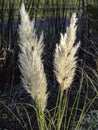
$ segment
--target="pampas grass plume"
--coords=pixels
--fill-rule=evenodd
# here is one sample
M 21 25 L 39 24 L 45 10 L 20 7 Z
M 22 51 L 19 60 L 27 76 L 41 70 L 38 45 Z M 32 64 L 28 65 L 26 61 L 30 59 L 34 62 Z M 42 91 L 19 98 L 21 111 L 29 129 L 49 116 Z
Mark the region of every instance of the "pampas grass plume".
M 66 33 L 64 34 L 65 35 L 61 34 L 60 44 L 59 45 L 57 44 L 56 46 L 55 57 L 54 61 L 55 71 L 54 71 L 56 75 L 58 81 L 60 85 L 62 90 L 64 90 L 70 87 L 71 84 L 73 80 L 76 68 L 76 59 L 77 57 L 75 55 L 80 45 L 80 43 L 78 43 L 78 44 L 74 46 L 75 41 L 76 37 L 76 32 L 77 28 L 76 23 L 77 21 L 76 14 L 74 13 L 71 18 L 70 22 L 70 26 L 67 29 Z
M 26 89 L 31 95 L 34 100 L 36 105 L 41 112 L 43 112 L 45 109 L 47 102 L 47 92 L 46 94 L 47 88 L 47 83 L 44 71 L 43 65 L 41 59 L 41 57 L 43 49 L 43 34 L 41 35 L 39 41 L 37 38 L 35 33 L 34 24 L 34 20 L 32 21 L 30 21 L 29 17 L 25 9 L 25 7 L 23 3 L 20 10 L 21 22 L 21 23 L 19 27 L 19 34 L 20 40 L 19 44 L 20 48 L 19 58 L 20 68 L 22 75 L 22 77 L 21 77 L 23 85 Z

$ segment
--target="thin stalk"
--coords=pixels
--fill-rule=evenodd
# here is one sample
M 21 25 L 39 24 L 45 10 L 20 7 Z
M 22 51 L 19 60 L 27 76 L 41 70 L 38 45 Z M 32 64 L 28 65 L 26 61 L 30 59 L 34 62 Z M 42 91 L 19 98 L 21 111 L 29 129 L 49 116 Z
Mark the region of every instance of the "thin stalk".
M 36 109 L 36 112 L 38 124 L 39 130 L 48 130 L 47 125 L 45 120 L 45 116 L 44 113 L 43 113 L 38 109 Z
M 69 115 L 68 124 L 67 124 L 67 130 L 69 130 L 70 124 L 71 123 L 71 119 L 73 115 L 73 112 L 76 105 L 76 108 L 78 108 L 78 105 L 79 105 L 79 100 L 80 100 L 80 93 L 81 93 L 81 89 L 82 89 L 82 82 L 83 82 L 83 72 L 82 72 L 82 79 L 81 80 L 80 86 L 78 91 L 74 103 L 73 103 L 72 109 L 69 117 Z M 83 71 L 83 70 L 82 70 Z M 77 111 L 77 110 L 76 111 Z
M 22 123 L 18 117 L 13 113 L 11 109 L 2 102 L 0 101 L 1 104 L 8 110 L 19 123 L 22 127 L 23 129 L 24 127 Z

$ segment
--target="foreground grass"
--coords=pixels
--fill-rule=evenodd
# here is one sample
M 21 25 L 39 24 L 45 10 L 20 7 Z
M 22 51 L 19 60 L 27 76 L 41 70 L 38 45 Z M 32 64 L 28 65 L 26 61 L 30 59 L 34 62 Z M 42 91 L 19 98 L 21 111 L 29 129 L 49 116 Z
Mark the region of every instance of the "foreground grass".
M 58 99 L 54 108 L 50 109 L 45 109 L 47 110 L 43 113 L 32 105 L 27 103 L 17 103 L 13 104 L 15 107 L 15 111 L 13 110 L 3 103 L 3 101 L 0 101 L 0 105 L 3 105 L 3 110 L 5 107 L 10 114 L 9 119 L 6 120 L 14 120 L 17 122 L 18 126 L 16 126 L 16 130 L 17 130 L 20 128 L 24 130 L 97 130 L 98 126 L 98 120 L 97 116 L 98 112 L 97 110 L 98 106 L 97 104 L 98 100 L 98 88 L 97 90 L 98 84 L 98 75 L 94 69 L 93 71 L 90 67 L 91 73 L 92 71 L 92 76 L 88 75 L 84 70 L 81 70 L 82 72 L 80 84 L 76 85 L 75 84 L 68 90 L 67 90 L 63 93 L 59 91 Z M 30 108 L 31 110 L 32 108 L 33 112 L 29 111 Z M 11 129 L 10 122 L 9 124 L 9 128 Z M 6 125 L 5 123 L 5 128 L 7 129 Z M 71 103 L 71 106 L 68 104 Z M 1 127 L 2 129 L 2 125 L 1 123 Z M 72 95 L 72 99 L 71 97 Z
M 98 76 L 96 72 L 92 70 L 92 71 L 95 75 L 94 76 L 94 80 L 90 78 L 88 74 L 82 71 L 82 75 L 79 87 L 75 96 L 70 108 L 69 107 L 68 105 L 70 100 L 70 95 L 68 90 L 67 89 L 65 93 L 61 92 L 59 94 L 56 107 L 51 110 L 47 110 L 44 114 L 39 113 L 39 111 L 36 111 L 37 117 L 38 126 L 39 130 L 82 130 L 86 127 L 86 123 L 85 121 L 87 114 L 93 111 L 91 110 L 95 110 L 94 108 L 94 104 L 98 105 L 97 104 L 96 100 L 98 97 L 98 91 L 96 87 L 96 84 L 98 84 L 96 75 L 97 76 Z M 90 122 L 88 128 L 85 129 L 89 130 L 94 129 L 94 124 L 96 124 L 98 120 L 96 120 L 92 125 L 92 121 L 91 123 Z M 91 89 L 93 93 L 91 94 L 93 95 L 91 99 L 89 97 L 89 93 L 90 89 Z M 85 94 L 83 95 L 83 90 L 85 86 L 88 90 L 84 92 Z M 84 87 L 83 82 L 86 82 L 86 84 Z M 84 81 L 85 79 L 84 80 L 85 76 L 87 81 Z M 87 84 L 88 81 L 90 85 Z M 92 120 L 92 117 L 90 117 L 91 119 Z M 96 125 L 95 127 L 97 128 Z M 76 85 L 75 87 L 77 87 Z

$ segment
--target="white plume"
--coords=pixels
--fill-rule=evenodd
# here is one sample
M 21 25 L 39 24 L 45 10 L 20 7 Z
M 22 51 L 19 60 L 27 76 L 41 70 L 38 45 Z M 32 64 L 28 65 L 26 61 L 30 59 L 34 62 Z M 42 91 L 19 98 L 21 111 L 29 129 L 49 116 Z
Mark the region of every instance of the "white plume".
M 54 71 L 56 75 L 57 79 L 60 84 L 62 90 L 64 90 L 68 88 L 68 86 L 69 88 L 73 80 L 75 72 L 76 66 L 76 60 L 77 56 L 76 58 L 75 55 L 80 45 L 80 43 L 78 43 L 78 44 L 74 46 L 75 41 L 76 37 L 76 32 L 77 28 L 76 23 L 77 21 L 76 14 L 74 13 L 71 18 L 70 23 L 70 25 L 67 29 L 66 33 L 64 34 L 65 35 L 61 34 L 60 44 L 56 46 L 55 57 L 54 63 L 55 69 L 55 71 Z
M 23 3 L 20 10 L 21 22 L 21 23 L 19 27 L 19 34 L 20 40 L 19 44 L 20 48 L 19 58 L 20 68 L 22 75 L 23 76 L 22 79 L 23 84 L 26 89 L 31 95 L 32 97 L 35 101 L 37 107 L 43 112 L 46 106 L 47 100 L 47 93 L 46 95 L 47 87 L 47 83 L 44 71 L 43 65 L 41 59 L 41 57 L 43 49 L 43 34 L 41 35 L 39 41 L 38 38 L 36 36 L 34 28 L 34 20 L 31 22 L 27 13 L 25 9 L 25 7 Z

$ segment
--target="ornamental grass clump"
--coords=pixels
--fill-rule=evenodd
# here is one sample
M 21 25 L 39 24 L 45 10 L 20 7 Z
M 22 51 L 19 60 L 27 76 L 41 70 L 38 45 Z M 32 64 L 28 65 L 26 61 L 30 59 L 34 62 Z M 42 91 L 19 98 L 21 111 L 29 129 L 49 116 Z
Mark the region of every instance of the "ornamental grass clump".
M 34 27 L 35 20 L 31 21 L 29 18 L 28 14 L 25 9 L 24 5 L 23 3 L 20 10 L 21 22 L 21 23 L 19 27 L 19 35 L 20 39 L 19 46 L 20 47 L 19 60 L 22 77 L 21 77 L 24 88 L 30 93 L 32 97 L 35 102 L 36 114 L 38 126 L 40 130 L 44 130 L 49 127 L 48 126 L 47 124 L 49 123 L 50 127 L 52 125 L 56 127 L 57 127 L 57 130 L 60 130 L 62 127 L 64 117 L 65 113 L 66 110 L 67 112 L 67 97 L 67 92 L 66 90 L 66 94 L 63 99 L 63 90 L 67 89 L 71 84 L 73 80 L 75 72 L 76 66 L 76 59 L 77 57 L 75 56 L 80 44 L 74 45 L 76 37 L 76 30 L 77 28 L 76 23 L 77 21 L 76 14 L 73 14 L 71 18 L 70 25 L 67 29 L 67 32 L 63 35 L 62 33 L 61 36 L 60 42 L 61 43 L 56 46 L 54 61 L 54 65 L 55 69 L 54 71 L 56 75 L 58 81 L 60 85 L 61 91 L 62 89 L 61 93 L 59 93 L 57 101 L 57 105 L 54 111 L 54 116 L 55 120 L 54 120 L 53 124 L 50 123 L 50 117 L 48 122 L 48 116 L 47 119 L 47 123 L 46 122 L 46 117 L 44 112 L 47 102 L 47 97 L 48 95 L 46 91 L 47 91 L 47 83 L 42 62 L 41 57 L 43 50 L 43 33 L 38 40 Z
M 78 42 L 78 44 L 74 46 L 74 45 L 76 38 L 76 32 L 77 28 L 76 23 L 77 21 L 76 14 L 74 13 L 71 18 L 70 23 L 70 25 L 67 29 L 66 33 L 64 34 L 65 35 L 61 34 L 60 44 L 57 44 L 56 46 L 55 57 L 54 61 L 55 71 L 54 71 L 56 75 L 56 76 L 61 88 L 61 90 L 65 90 L 65 89 L 69 88 L 73 80 L 75 72 L 76 66 L 76 59 L 77 57 L 75 56 L 78 49 L 80 45 Z
M 46 94 L 47 88 L 47 83 L 44 71 L 43 65 L 41 59 L 41 57 L 43 49 L 43 34 L 41 35 L 39 41 L 35 33 L 34 24 L 34 20 L 32 21 L 30 21 L 29 17 L 25 9 L 24 5 L 23 3 L 20 10 L 21 22 L 21 23 L 19 27 L 19 35 L 20 39 L 19 44 L 20 49 L 19 58 L 20 68 L 22 76 L 21 78 L 22 80 L 23 85 L 26 89 L 31 95 L 33 99 L 35 102 L 37 108 L 43 113 L 45 109 L 47 102 L 47 92 Z

